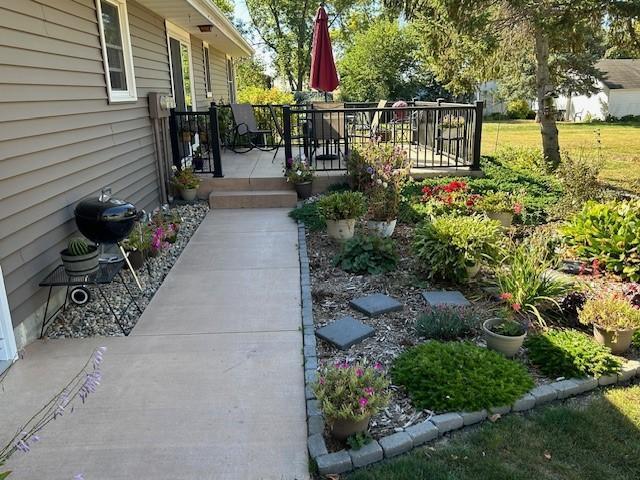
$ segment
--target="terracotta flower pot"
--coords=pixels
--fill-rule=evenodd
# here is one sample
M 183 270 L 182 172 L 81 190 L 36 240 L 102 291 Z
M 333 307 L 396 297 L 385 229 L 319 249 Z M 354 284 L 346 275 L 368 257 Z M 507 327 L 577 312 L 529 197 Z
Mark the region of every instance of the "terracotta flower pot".
M 393 233 L 396 227 L 397 219 L 394 219 L 389 221 L 385 221 L 371 220 L 367 221 L 367 228 L 372 232 L 379 236 L 384 237 L 390 237 Z
M 327 232 L 330 238 L 342 241 L 351 239 L 354 235 L 355 231 L 355 227 L 356 219 L 344 219 L 342 220 L 326 220 L 327 228 Z
M 329 421 L 331 433 L 333 437 L 339 440 L 344 440 L 357 433 L 366 432 L 368 429 L 370 417 L 367 417 L 360 421 L 356 421 L 344 419 L 332 419 Z
M 597 342 L 610 348 L 612 353 L 617 355 L 625 352 L 630 348 L 633 336 L 636 330 L 636 329 L 619 330 L 613 331 L 604 329 L 596 325 L 593 326 L 594 337 Z
M 311 197 L 312 193 L 312 180 L 307 182 L 296 183 L 294 184 L 298 197 L 301 199 L 307 199 Z
M 492 220 L 496 220 L 500 222 L 502 226 L 506 228 L 512 225 L 514 215 L 510 212 L 487 212 L 486 214 L 488 218 Z
M 197 193 L 197 189 L 193 188 L 194 189 L 181 189 L 180 191 L 182 198 L 186 201 L 191 202 L 195 200 L 196 198 Z
M 526 336 L 526 330 L 521 336 L 509 336 L 501 335 L 492 331 L 491 327 L 499 324 L 504 321 L 499 318 L 495 318 L 484 321 L 482 328 L 487 345 L 487 348 L 497 351 L 508 357 L 513 357 L 518 352 L 522 345 Z

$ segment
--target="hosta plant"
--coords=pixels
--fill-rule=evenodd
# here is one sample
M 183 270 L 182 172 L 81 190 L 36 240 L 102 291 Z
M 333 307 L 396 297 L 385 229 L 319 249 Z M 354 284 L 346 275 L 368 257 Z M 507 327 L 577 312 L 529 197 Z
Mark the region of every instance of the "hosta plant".
M 416 228 L 413 244 L 413 248 L 424 272 L 429 279 L 436 278 L 442 278 L 447 280 L 462 281 L 467 277 L 467 268 L 487 260 L 492 260 L 497 257 L 503 237 L 500 223 L 478 216 L 465 216 L 445 215 L 424 223 Z
M 640 199 L 629 201 L 610 201 L 605 203 L 587 202 L 581 211 L 572 217 L 570 221 L 562 227 L 560 231 L 571 251 L 579 258 L 590 261 L 598 260 L 599 264 L 607 270 L 635 282 L 640 280 Z
M 319 374 L 318 380 L 314 386 L 314 391 L 324 414 L 330 420 L 343 420 L 360 421 L 373 415 L 387 406 L 390 396 L 388 391 L 389 383 L 380 364 L 376 363 L 373 367 L 359 363 L 350 364 L 345 361 L 324 368 Z
M 619 373 L 621 366 L 621 361 L 611 353 L 610 349 L 597 343 L 593 338 L 581 332 L 574 330 L 555 330 L 551 329 L 537 335 L 528 337 L 525 341 L 529 360 L 540 369 L 542 373 L 552 378 L 561 377 L 583 377 L 588 375 L 597 377 Z
M 348 272 L 378 274 L 387 272 L 395 269 L 398 259 L 395 242 L 389 238 L 384 238 L 376 236 L 367 236 L 357 235 L 343 244 L 341 250 L 334 260 L 334 265 Z

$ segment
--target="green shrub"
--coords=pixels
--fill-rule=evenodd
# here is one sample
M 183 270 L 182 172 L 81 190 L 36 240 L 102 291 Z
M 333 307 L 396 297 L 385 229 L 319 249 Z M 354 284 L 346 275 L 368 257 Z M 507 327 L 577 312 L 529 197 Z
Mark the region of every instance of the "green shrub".
M 527 101 L 523 99 L 515 99 L 508 102 L 507 107 L 507 116 L 511 119 L 526 119 L 531 109 Z
M 317 202 L 320 215 L 326 220 L 337 220 L 359 218 L 366 212 L 366 204 L 364 195 L 360 192 L 344 191 L 346 192 L 337 192 L 321 197 Z
M 272 88 L 268 89 L 255 86 L 251 86 L 237 91 L 237 103 L 246 103 L 254 105 L 266 105 L 270 104 L 275 105 L 290 105 L 295 103 L 294 98 L 292 93 L 283 91 L 276 88 Z M 255 108 L 254 112 L 256 119 L 259 128 L 266 129 L 271 129 L 273 121 L 270 111 L 265 108 Z M 276 115 L 281 116 L 281 109 L 276 109 Z M 282 125 L 282 117 L 278 120 Z
M 565 217 L 581 209 L 586 202 L 590 200 L 601 200 L 603 196 L 603 188 L 599 181 L 600 169 L 600 164 L 593 158 L 582 155 L 575 157 L 571 157 L 567 153 L 563 153 L 561 163 L 555 172 L 565 192 L 565 194 L 560 199 L 556 209 L 558 216 Z
M 549 270 L 554 267 L 557 263 L 552 254 L 540 238 L 532 237 L 518 244 L 510 243 L 503 261 L 495 268 L 495 277 L 500 296 L 515 312 L 533 314 L 543 326 L 545 323 L 539 311 L 541 306 L 555 305 L 560 309 L 555 298 L 568 292 L 571 286 L 569 283 L 555 278 L 549 274 Z
M 607 270 L 634 281 L 640 280 L 640 199 L 630 201 L 610 201 L 605 203 L 589 202 L 565 225 L 559 229 L 567 244 L 571 247 L 578 258 L 590 261 L 596 260 Z
M 443 340 L 451 340 L 459 338 L 463 338 L 472 334 L 479 328 L 481 321 L 480 317 L 475 309 L 468 307 L 442 306 L 437 306 L 429 309 L 419 317 L 416 323 L 416 329 L 420 335 L 427 338 Z
M 621 330 L 636 329 L 640 328 L 640 309 L 634 307 L 629 300 L 625 298 L 622 294 L 616 295 L 609 294 L 588 299 L 578 314 L 580 323 L 587 325 L 596 325 L 601 328 L 611 331 Z
M 369 236 L 357 235 L 346 241 L 342 246 L 340 253 L 334 258 L 334 265 L 348 272 L 378 274 L 387 272 L 396 268 L 398 257 L 395 241 L 389 238 L 384 238 L 376 236 Z
M 405 387 L 416 408 L 440 411 L 474 411 L 487 408 L 511 404 L 535 385 L 523 365 L 508 359 L 496 352 L 482 348 L 467 342 L 447 342 L 431 341 L 405 351 L 396 359 L 391 371 L 394 383 Z
M 289 216 L 295 220 L 303 222 L 306 227 L 311 231 L 316 231 L 324 229 L 326 225 L 324 218 L 319 213 L 317 200 L 313 202 L 307 202 L 289 212 Z
M 485 259 L 492 259 L 496 258 L 502 238 L 502 230 L 499 222 L 476 216 L 454 216 L 449 215 L 436 218 L 419 226 L 415 231 L 413 246 L 415 254 L 422 263 L 421 267 L 428 279 L 437 278 L 458 281 L 464 280 L 467 276 L 467 267 L 472 266 Z
M 597 343 L 592 337 L 575 330 L 548 330 L 543 333 L 529 337 L 525 341 L 525 345 L 528 351 L 528 359 L 546 375 L 550 377 L 583 377 L 588 375 L 597 377 L 616 373 L 620 371 L 621 361 L 610 353 L 610 349 Z

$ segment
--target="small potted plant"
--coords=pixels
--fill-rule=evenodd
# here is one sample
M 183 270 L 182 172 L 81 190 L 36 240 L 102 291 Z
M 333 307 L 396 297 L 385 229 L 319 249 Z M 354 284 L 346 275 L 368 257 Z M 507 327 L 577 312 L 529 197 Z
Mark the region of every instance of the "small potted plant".
M 123 243 L 123 247 L 128 255 L 129 262 L 134 270 L 141 268 L 144 264 L 145 259 L 151 247 L 151 231 L 148 226 L 138 223 L 131 232 L 128 238 Z
M 475 208 L 483 213 L 490 219 L 499 221 L 504 228 L 508 227 L 512 224 L 514 216 L 522 213 L 522 202 L 519 195 L 514 194 L 501 191 L 495 192 L 491 191 L 481 196 L 475 203 Z
M 203 146 L 199 145 L 193 149 L 192 161 L 194 170 L 202 170 L 203 168 L 203 164 L 202 147 Z
M 597 342 L 610 348 L 613 354 L 621 354 L 628 350 L 631 344 L 634 333 L 640 328 L 640 309 L 634 307 L 622 293 L 608 293 L 587 300 L 578 315 L 580 323 L 593 326 L 594 337 Z
M 84 238 L 77 237 L 70 240 L 67 248 L 60 252 L 61 257 L 65 271 L 70 276 L 85 276 L 96 272 L 99 267 L 99 252 L 97 247 L 88 243 Z
M 308 199 L 312 194 L 313 180 L 314 170 L 304 158 L 299 156 L 294 160 L 290 162 L 290 166 L 287 172 L 287 181 L 293 183 L 299 198 L 302 199 Z
M 318 200 L 318 209 L 321 216 L 325 219 L 327 226 L 328 237 L 338 240 L 347 240 L 354 237 L 356 219 L 362 216 L 366 211 L 366 205 L 364 195 L 359 192 L 347 192 L 337 192 L 323 197 Z
M 196 200 L 197 190 L 200 184 L 200 180 L 194 173 L 192 169 L 188 168 L 186 168 L 176 173 L 174 180 L 174 184 L 179 191 L 183 199 L 188 202 Z
M 489 319 L 484 322 L 482 327 L 486 343 L 488 348 L 499 352 L 503 354 L 507 357 L 511 357 L 515 356 L 523 344 L 527 333 L 527 329 L 523 324 L 511 317 L 506 316 Z
M 367 432 L 370 418 L 380 410 L 386 407 L 390 398 L 388 390 L 389 384 L 380 364 L 370 367 L 358 363 L 350 365 L 346 362 L 338 362 L 333 366 L 327 367 L 320 373 L 319 378 L 314 387 L 315 393 L 330 429 L 332 436 L 339 440 L 345 440 L 356 433 Z

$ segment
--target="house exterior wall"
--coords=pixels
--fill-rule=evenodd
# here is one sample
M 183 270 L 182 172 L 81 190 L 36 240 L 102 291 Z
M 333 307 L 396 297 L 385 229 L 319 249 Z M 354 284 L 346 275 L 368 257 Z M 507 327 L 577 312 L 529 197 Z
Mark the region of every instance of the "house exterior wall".
M 152 91 L 171 93 L 167 43 L 164 20 L 131 0 L 127 4 L 138 100 L 131 103 L 109 104 L 94 0 L 0 0 L 0 257 L 14 326 L 30 318 L 46 300 L 46 291 L 38 286 L 39 280 L 59 263 L 59 253 L 75 230 L 73 207 L 81 198 L 96 194 L 103 187 L 110 186 L 115 197 L 127 199 L 140 208 L 151 209 L 159 204 L 153 131 L 148 113 L 147 94 Z
M 591 95 L 573 95 L 569 97 L 561 95 L 556 100 L 556 108 L 566 111 L 565 115 L 566 121 L 583 121 L 589 118 L 602 120 L 606 119 L 609 112 L 610 105 L 610 92 L 608 88 L 598 81 L 598 93 Z
M 193 76 L 195 88 L 196 107 L 199 112 L 208 109 L 212 101 L 219 103 L 229 103 L 229 98 L 227 82 L 226 59 L 226 54 L 216 49 L 214 45 L 209 44 L 209 64 L 211 81 L 212 97 L 206 97 L 206 85 L 204 63 L 203 43 L 201 39 L 191 35 L 190 42 L 191 46 L 193 70 Z
M 640 88 L 635 89 L 614 89 L 610 90 L 609 105 L 609 114 L 618 118 L 628 115 L 633 115 L 637 116 L 640 115 Z

